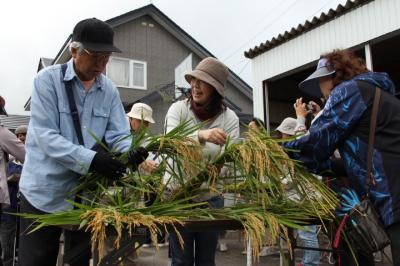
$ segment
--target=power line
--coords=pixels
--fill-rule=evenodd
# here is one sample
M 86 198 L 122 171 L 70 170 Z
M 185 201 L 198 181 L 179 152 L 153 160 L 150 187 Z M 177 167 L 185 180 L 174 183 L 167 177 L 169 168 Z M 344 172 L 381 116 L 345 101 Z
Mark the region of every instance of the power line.
M 268 19 L 268 14 L 264 14 L 266 15 L 263 15 L 261 20 L 259 20 L 255 23 L 254 23 L 249 27 L 247 28 L 245 32 L 250 31 L 253 27 L 254 29 L 254 26 L 258 25 L 263 22 L 267 17 Z M 283 4 L 285 2 L 290 0 L 285 0 L 283 1 L 276 1 L 277 4 L 272 8 L 269 10 L 273 10 L 278 7 L 278 6 Z M 225 49 L 229 49 L 229 47 L 223 47 L 225 48 L 221 50 L 224 51 Z
M 314 13 L 313 15 L 309 16 L 310 17 L 306 20 L 308 20 L 312 19 L 315 15 L 319 13 L 332 2 L 329 1 L 331 0 L 327 0 L 326 4 L 319 9 L 315 12 Z
M 257 32 L 254 36 L 244 43 L 233 52 L 223 59 L 223 61 L 226 61 L 239 51 L 243 49 L 248 43 L 252 41 L 262 33 L 273 25 L 274 25 L 276 21 L 280 20 L 287 12 L 295 6 L 294 3 L 297 1 L 295 0 L 294 0 L 289 7 L 274 20 L 269 24 L 264 27 L 261 31 Z
M 231 64 L 230 65 L 231 68 L 235 68 L 235 67 L 240 65 L 247 60 L 246 59 L 245 57 L 241 57 L 240 60 L 235 63 Z
M 275 20 L 270 24 L 265 27 L 259 32 L 255 35 L 249 40 L 247 41 L 232 53 L 230 54 L 222 60 L 224 61 L 228 60 L 230 58 L 239 51 L 251 41 L 256 38 L 256 37 L 267 29 L 271 26 L 277 21 L 281 19 L 294 5 L 293 5 L 295 1 L 294 1 L 291 6 L 287 9 Z M 308 16 L 312 18 L 332 2 L 328 0 L 324 5 L 315 12 L 314 13 L 314 14 L 310 16 Z M 309 20 L 308 18 L 307 20 Z
M 237 74 L 238 75 L 240 75 L 244 70 L 250 62 L 250 60 L 248 60 L 244 66 L 242 68 Z
M 327 6 L 328 6 L 329 3 L 330 5 L 330 1 L 328 0 L 329 1 L 315 12 L 314 13 L 313 15 L 309 16 L 308 21 L 311 17 L 312 18 Z M 238 76 L 240 76 L 240 75 L 246 68 L 250 62 L 252 60 L 248 60 L 243 66 L 237 73 Z M 234 64 L 233 66 L 235 66 L 241 63 L 245 60 L 247 59 L 245 58 L 241 60 Z

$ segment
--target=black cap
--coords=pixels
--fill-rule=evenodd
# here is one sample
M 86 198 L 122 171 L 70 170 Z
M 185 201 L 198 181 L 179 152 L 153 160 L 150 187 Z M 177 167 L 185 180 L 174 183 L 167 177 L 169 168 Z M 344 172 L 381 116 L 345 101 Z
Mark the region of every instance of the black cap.
M 95 18 L 81 20 L 74 28 L 72 36 L 72 41 L 74 41 L 82 43 L 84 47 L 92 51 L 99 52 L 121 52 L 121 50 L 116 47 L 113 42 L 114 32 L 112 28 L 106 23 L 102 21 Z

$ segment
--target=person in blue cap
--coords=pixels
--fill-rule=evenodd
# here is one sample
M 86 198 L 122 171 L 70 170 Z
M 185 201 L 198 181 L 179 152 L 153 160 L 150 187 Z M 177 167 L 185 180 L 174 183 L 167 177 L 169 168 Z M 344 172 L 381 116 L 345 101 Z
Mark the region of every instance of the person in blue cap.
M 376 183 L 371 188 L 370 196 L 391 240 L 391 246 L 394 265 L 400 266 L 400 201 L 400 140 L 400 101 L 394 97 L 395 87 L 388 74 L 369 71 L 362 60 L 347 50 L 335 50 L 322 56 L 314 73 L 298 85 L 301 90 L 317 99 L 323 97 L 327 100 L 321 114 L 314 122 L 309 129 L 309 134 L 285 144 L 285 147 L 301 151 L 296 153 L 291 153 L 291 157 L 301 161 L 312 173 L 322 173 L 333 168 L 333 164 L 329 159 L 337 148 L 340 152 L 350 185 L 361 199 L 366 193 L 366 177 L 368 142 L 373 101 L 376 90 L 381 90 L 381 96 L 379 105 L 373 150 L 373 167 L 372 174 Z M 363 257 L 359 254 L 358 261 L 360 265 L 374 265 L 372 254 Z M 342 265 L 353 265 L 351 261 L 346 262 L 342 261 Z

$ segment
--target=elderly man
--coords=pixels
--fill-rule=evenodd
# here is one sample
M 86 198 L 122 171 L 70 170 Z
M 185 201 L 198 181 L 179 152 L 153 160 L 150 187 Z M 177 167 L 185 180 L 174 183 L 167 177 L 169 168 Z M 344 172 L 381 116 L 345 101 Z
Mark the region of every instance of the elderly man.
M 77 186 L 79 176 L 91 171 L 113 179 L 121 177 L 127 167 L 105 152 L 94 152 L 96 141 L 90 134 L 95 134 L 98 139 L 104 139 L 108 146 L 118 152 L 125 152 L 129 150 L 131 143 L 129 128 L 117 89 L 107 77 L 102 74 L 112 52 L 121 52 L 113 43 L 114 32 L 111 27 L 103 21 L 93 18 L 81 21 L 74 27 L 70 49 L 72 58 L 67 64 L 52 66 L 41 71 L 35 78 L 31 101 L 31 116 L 26 145 L 27 155 L 20 182 L 21 200 L 21 212 L 39 214 L 63 211 L 73 208 L 65 199 L 73 200 L 74 196 L 68 193 Z M 28 219 L 21 219 L 21 230 L 19 256 L 21 266 L 34 265 L 56 265 L 61 229 L 57 227 L 47 227 L 27 235 L 32 221 Z M 134 165 L 141 163 L 148 153 L 142 149 L 129 151 L 129 162 Z M 70 264 L 73 265 L 89 265 L 90 249 Z M 77 236 L 72 238 L 71 243 L 89 242 L 87 236 L 81 237 L 77 231 Z

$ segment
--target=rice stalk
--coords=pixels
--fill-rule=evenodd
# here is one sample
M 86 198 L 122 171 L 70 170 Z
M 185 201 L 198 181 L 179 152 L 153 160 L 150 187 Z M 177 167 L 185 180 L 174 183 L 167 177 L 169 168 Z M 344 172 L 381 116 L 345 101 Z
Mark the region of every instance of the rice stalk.
M 201 146 L 189 136 L 200 128 L 183 123 L 165 135 L 151 135 L 147 132 L 139 135 L 132 143 L 131 149 L 143 145 L 150 151 L 157 153 L 163 159 L 158 172 L 144 175 L 134 171 L 129 172 L 120 181 L 112 183 L 107 178 L 91 173 L 83 178 L 78 190 L 89 190 L 88 195 L 81 204 L 74 204 L 76 209 L 59 213 L 44 215 L 21 214 L 21 216 L 35 220 L 34 231 L 44 226 L 68 224 L 77 225 L 91 233 L 92 248 L 97 246 L 100 259 L 104 256 L 104 243 L 111 227 L 115 232 L 114 247 L 118 248 L 126 232 L 131 236 L 135 234 L 135 228 L 148 227 L 153 243 L 157 241 L 157 233 L 163 228 L 177 234 L 181 247 L 183 247 L 183 241 L 178 229 L 193 220 L 204 220 L 225 219 L 238 221 L 243 225 L 246 236 L 250 237 L 254 258 L 257 258 L 268 230 L 274 240 L 278 235 L 288 240 L 287 227 L 300 229 L 311 220 L 330 220 L 334 217 L 333 212 L 338 200 L 333 192 L 308 172 L 297 162 L 289 158 L 279 141 L 274 140 L 265 132 L 250 131 L 246 135 L 246 139 L 239 143 L 228 140 L 222 154 L 208 161 L 204 161 Z M 236 205 L 229 208 L 217 209 L 205 208 L 207 202 L 193 203 L 194 199 L 204 192 L 215 192 L 219 194 L 224 191 L 231 192 L 239 198 Z M 144 195 L 155 193 L 157 198 L 150 204 L 143 201 Z M 229 174 L 223 177 L 219 176 L 221 167 L 227 167 Z M 127 161 L 127 152 L 119 156 L 121 161 Z M 162 179 L 165 172 L 171 174 L 167 181 Z M 290 190 L 295 191 L 295 199 L 288 194 Z M 288 179 L 287 185 L 282 183 L 282 179 Z M 200 185 L 207 184 L 206 189 Z

